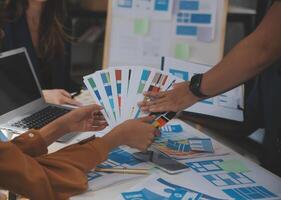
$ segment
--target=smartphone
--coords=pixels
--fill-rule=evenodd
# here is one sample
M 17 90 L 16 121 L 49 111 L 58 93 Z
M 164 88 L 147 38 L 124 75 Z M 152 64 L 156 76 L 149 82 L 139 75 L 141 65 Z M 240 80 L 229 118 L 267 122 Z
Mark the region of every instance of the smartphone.
M 151 162 L 157 165 L 157 169 L 158 168 L 170 174 L 175 174 L 183 172 L 189 170 L 189 168 L 185 165 L 170 158 L 163 154 L 159 152 L 153 151 L 149 151 L 145 152 L 138 152 L 133 154 L 134 157 L 139 160 L 147 162 Z

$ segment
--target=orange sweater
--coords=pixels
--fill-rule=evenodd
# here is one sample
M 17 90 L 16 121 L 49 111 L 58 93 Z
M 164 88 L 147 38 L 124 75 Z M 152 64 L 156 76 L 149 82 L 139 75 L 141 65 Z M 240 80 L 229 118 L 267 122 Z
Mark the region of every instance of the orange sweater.
M 5 189 L 24 196 L 33 200 L 62 200 L 67 199 L 72 196 L 83 192 L 87 190 L 87 178 L 86 173 L 102 162 L 107 159 L 107 155 L 109 151 L 108 145 L 104 142 L 102 138 L 90 138 L 79 143 L 65 148 L 52 154 L 47 154 L 47 147 L 44 141 L 36 131 L 30 131 L 7 143 L 0 142 L 0 188 Z

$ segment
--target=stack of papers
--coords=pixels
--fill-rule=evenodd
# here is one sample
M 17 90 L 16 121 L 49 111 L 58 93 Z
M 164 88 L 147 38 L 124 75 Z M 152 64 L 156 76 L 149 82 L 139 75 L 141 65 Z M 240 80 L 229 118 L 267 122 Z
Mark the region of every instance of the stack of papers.
M 157 92 L 166 91 L 172 88 L 173 84 L 179 80 L 178 78 L 166 72 L 151 68 L 139 66 L 132 66 L 130 67 L 119 67 L 98 71 L 93 74 L 84 77 L 84 82 L 97 104 L 98 104 L 104 107 L 103 114 L 110 127 L 112 128 L 121 123 L 129 119 L 134 119 L 149 115 L 151 113 L 143 113 L 137 104 L 145 99 L 143 93 L 149 91 Z

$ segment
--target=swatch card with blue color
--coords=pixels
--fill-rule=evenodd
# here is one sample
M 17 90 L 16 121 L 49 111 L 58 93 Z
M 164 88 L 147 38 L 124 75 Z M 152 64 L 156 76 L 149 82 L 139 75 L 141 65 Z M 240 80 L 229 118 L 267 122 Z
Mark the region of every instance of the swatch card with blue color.
M 144 67 L 137 67 L 139 68 L 134 70 L 136 70 L 132 78 L 133 81 L 134 79 L 136 84 L 132 84 L 129 91 L 129 104 L 130 102 L 128 113 L 129 114 L 128 118 L 138 118 L 138 116 L 136 116 L 139 111 L 139 107 L 138 107 L 137 103 L 143 100 L 143 93 L 145 92 L 145 88 L 148 83 L 150 78 L 153 73 L 153 69 Z
M 175 82 L 176 78 L 175 77 L 168 74 L 168 73 L 153 69 L 146 69 L 142 71 L 141 81 L 140 82 L 135 101 L 135 108 L 133 113 L 133 117 L 135 118 L 139 118 L 144 116 L 148 114 L 141 111 L 136 103 L 144 100 L 143 92 L 152 91 L 152 92 L 156 92 L 167 91 L 167 90 L 172 88 L 172 86 Z
M 105 104 L 103 100 L 100 92 L 97 86 L 96 79 L 95 81 L 92 75 L 90 75 L 85 77 L 84 78 L 84 83 L 90 92 L 95 102 L 99 105 L 105 108 Z M 101 111 L 103 115 L 111 128 L 112 127 L 115 126 L 111 123 L 110 116 L 107 110 L 105 109 Z
M 145 98 L 144 93 L 148 91 L 156 92 L 166 91 L 173 88 L 173 84 L 177 82 L 178 78 L 166 72 L 156 69 L 143 66 L 121 66 L 117 67 L 112 67 L 106 70 L 102 70 L 98 71 L 93 74 L 84 77 L 84 83 L 92 95 L 96 103 L 104 107 L 103 114 L 110 127 L 112 128 L 125 121 L 131 119 L 135 119 L 149 115 L 149 113 L 145 113 L 140 110 L 138 103 L 146 99 Z
M 110 84 L 105 82 L 109 81 L 108 80 L 105 76 L 104 78 L 105 84 L 103 81 L 101 76 L 100 71 L 99 71 L 92 75 L 91 76 L 92 80 L 94 81 L 96 85 L 95 89 L 91 87 L 88 88 L 87 83 L 86 85 L 91 94 L 93 95 L 98 93 L 100 96 L 100 98 L 98 102 L 95 102 L 104 107 L 104 110 L 107 114 L 108 118 L 105 117 L 110 127 L 114 127 L 117 125 L 115 109 L 114 108 L 114 103 L 112 94 L 112 89 Z
M 115 69 L 116 70 L 110 70 L 109 72 L 111 84 L 112 93 L 114 105 L 114 110 L 116 114 L 116 122 L 119 123 L 121 118 L 121 84 L 121 71 L 119 71 Z M 117 83 L 118 80 L 118 85 Z

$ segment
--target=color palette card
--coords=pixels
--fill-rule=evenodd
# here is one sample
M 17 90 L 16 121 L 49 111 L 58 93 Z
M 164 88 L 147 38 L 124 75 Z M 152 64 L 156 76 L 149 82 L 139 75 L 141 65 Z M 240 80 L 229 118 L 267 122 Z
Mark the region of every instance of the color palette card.
M 172 88 L 173 84 L 177 82 L 178 78 L 166 72 L 152 68 L 141 66 L 123 66 L 121 67 L 116 67 L 98 71 L 93 74 L 84 77 L 84 82 L 97 104 L 104 107 L 103 114 L 110 127 L 114 127 L 119 124 L 129 119 L 134 119 L 146 116 L 150 114 L 141 111 L 138 105 L 139 102 L 145 100 L 144 93 L 149 91 L 156 92 L 166 91 Z M 172 114 L 163 113 L 157 116 L 156 123 L 157 127 L 164 126 L 169 119 L 169 116 L 175 116 Z

